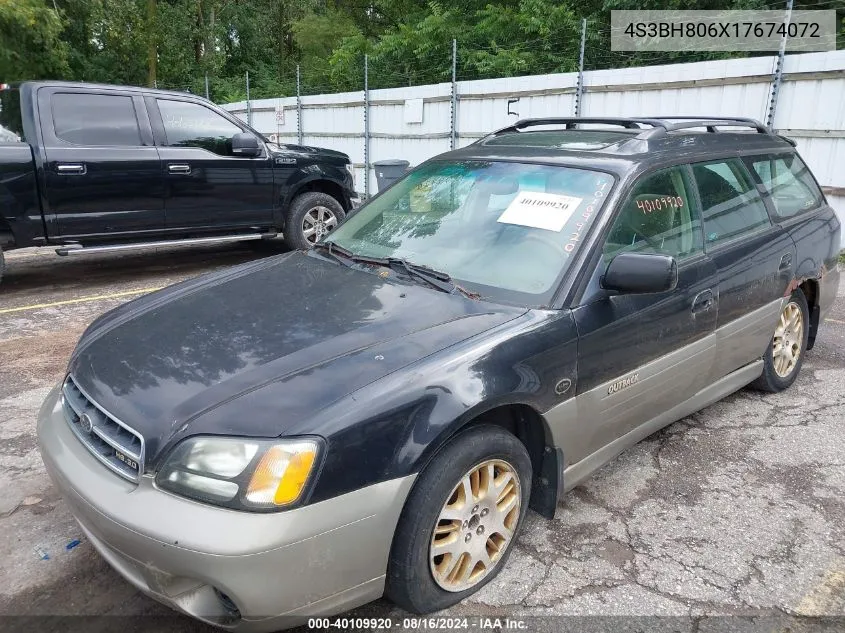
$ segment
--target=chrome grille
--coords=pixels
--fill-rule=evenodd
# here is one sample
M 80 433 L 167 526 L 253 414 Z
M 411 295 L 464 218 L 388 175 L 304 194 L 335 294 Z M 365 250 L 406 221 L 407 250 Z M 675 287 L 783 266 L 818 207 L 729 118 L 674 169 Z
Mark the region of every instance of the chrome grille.
M 144 442 L 142 437 L 136 432 L 110 415 L 97 405 L 76 385 L 71 376 L 67 376 L 62 388 L 62 406 L 65 417 L 70 427 L 76 436 L 82 443 L 98 460 L 115 473 L 133 482 L 137 482 L 143 470 Z

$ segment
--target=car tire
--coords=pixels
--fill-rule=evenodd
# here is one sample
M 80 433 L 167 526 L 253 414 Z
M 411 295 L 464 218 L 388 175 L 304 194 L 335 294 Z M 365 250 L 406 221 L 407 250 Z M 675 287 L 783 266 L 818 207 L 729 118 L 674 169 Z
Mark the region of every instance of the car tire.
M 530 456 L 520 440 L 500 427 L 482 424 L 459 433 L 436 455 L 419 476 L 406 502 L 395 533 L 388 564 L 385 595 L 400 607 L 411 612 L 423 614 L 447 608 L 477 591 L 496 576 L 504 566 L 524 520 L 531 489 L 532 468 Z M 480 560 L 486 554 L 489 567 Z
M 284 241 L 287 246 L 294 250 L 305 250 L 310 248 L 343 221 L 346 216 L 342 204 L 330 195 L 320 192 L 307 192 L 294 198 L 287 213 L 285 221 Z
M 774 393 L 783 391 L 794 383 L 800 371 L 807 348 L 809 329 L 809 310 L 805 294 L 800 289 L 794 291 L 782 309 L 775 332 L 763 357 L 764 365 L 763 373 L 752 385 L 755 389 Z

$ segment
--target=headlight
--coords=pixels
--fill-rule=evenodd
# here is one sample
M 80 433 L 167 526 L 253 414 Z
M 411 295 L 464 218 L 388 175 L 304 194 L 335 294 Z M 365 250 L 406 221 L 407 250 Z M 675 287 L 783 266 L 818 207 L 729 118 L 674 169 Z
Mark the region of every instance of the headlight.
M 304 438 L 285 440 L 261 440 L 209 437 L 195 437 L 181 442 L 170 454 L 155 478 L 158 487 L 193 499 L 227 507 L 251 510 L 274 510 L 289 506 L 300 500 L 317 462 L 321 444 L 316 438 Z

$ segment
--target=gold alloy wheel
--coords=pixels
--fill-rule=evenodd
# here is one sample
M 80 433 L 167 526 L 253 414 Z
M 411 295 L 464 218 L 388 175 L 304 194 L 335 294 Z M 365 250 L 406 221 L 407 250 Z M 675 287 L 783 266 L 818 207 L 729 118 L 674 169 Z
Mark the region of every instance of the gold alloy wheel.
M 781 314 L 780 319 L 773 338 L 772 357 L 774 370 L 779 377 L 786 378 L 794 371 L 802 352 L 804 321 L 800 306 L 792 300 L 784 308 Z
M 510 544 L 520 516 L 521 496 L 519 477 L 514 467 L 505 461 L 493 459 L 474 466 L 461 480 L 453 490 L 441 511 L 434 528 L 430 549 L 430 568 L 436 582 L 442 589 L 452 592 L 464 591 L 476 585 L 495 568 Z

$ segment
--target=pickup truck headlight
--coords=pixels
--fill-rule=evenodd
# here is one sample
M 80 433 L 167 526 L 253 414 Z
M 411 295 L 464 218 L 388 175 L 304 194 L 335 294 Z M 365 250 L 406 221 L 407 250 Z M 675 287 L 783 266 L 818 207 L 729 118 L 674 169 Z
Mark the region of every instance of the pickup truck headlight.
M 291 505 L 300 500 L 317 462 L 321 445 L 317 439 L 309 438 L 270 441 L 234 438 L 198 437 L 184 440 L 171 452 L 156 477 L 156 483 L 159 488 L 214 505 L 247 510 L 277 510 Z

